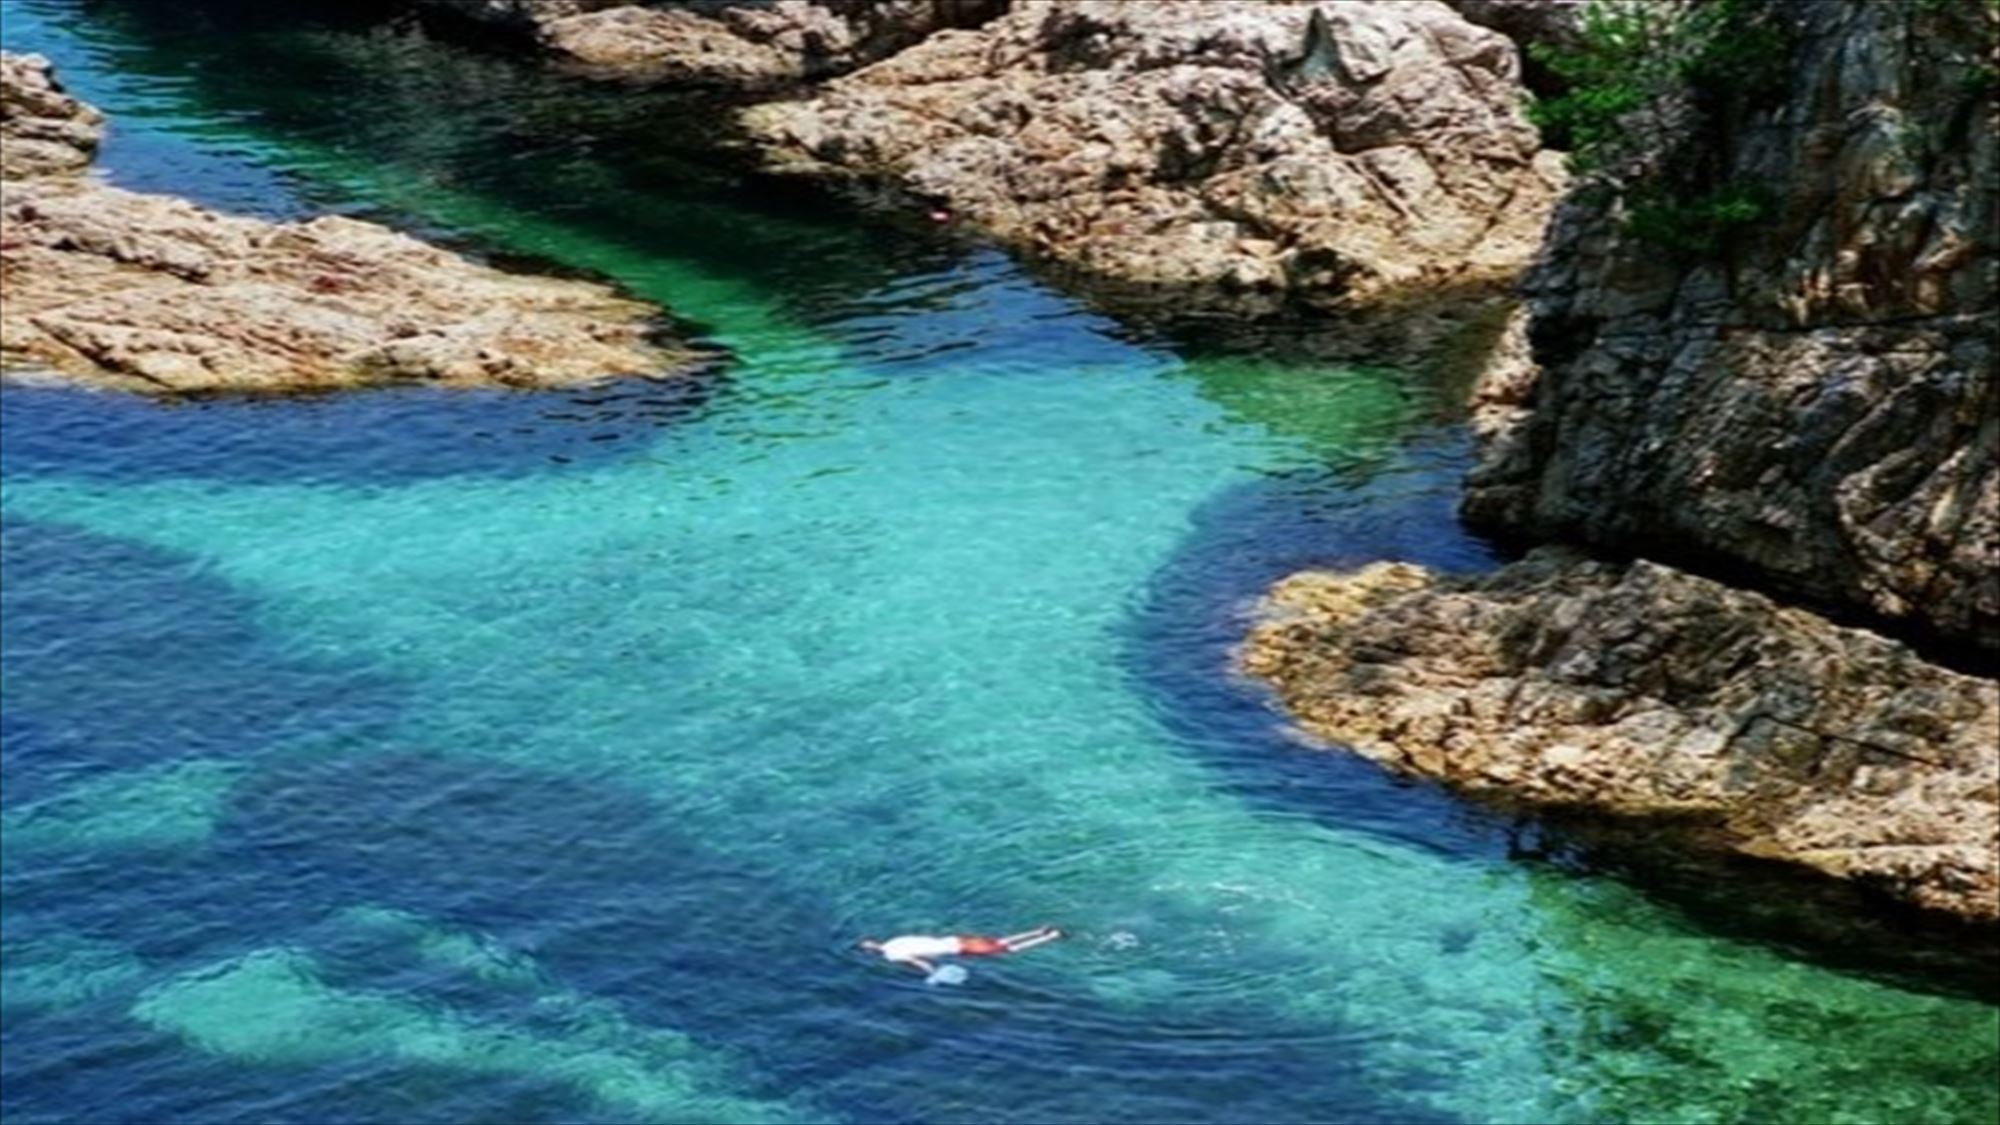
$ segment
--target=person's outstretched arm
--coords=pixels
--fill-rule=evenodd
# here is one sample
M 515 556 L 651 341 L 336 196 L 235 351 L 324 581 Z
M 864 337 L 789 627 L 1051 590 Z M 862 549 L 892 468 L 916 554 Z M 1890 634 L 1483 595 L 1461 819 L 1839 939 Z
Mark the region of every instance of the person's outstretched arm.
M 936 970 L 936 966 L 931 962 L 922 958 L 913 957 L 906 959 L 904 963 L 928 976 Z

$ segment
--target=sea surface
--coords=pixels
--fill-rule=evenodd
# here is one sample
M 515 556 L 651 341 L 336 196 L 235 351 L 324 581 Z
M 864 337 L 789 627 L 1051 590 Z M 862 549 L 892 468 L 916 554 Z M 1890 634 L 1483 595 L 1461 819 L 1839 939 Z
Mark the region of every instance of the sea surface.
M 286 18 L 286 5 L 0 0 L 5 47 L 48 54 L 71 89 L 111 115 L 101 168 L 111 182 L 268 217 L 358 214 L 496 258 L 595 273 L 667 306 L 719 359 L 700 376 L 552 395 L 391 389 L 316 399 L 154 402 L 15 381 L 3 388 L 4 862 L 0 862 L 0 1117 L 7 1122 L 1994 1122 L 2000 1022 L 1990 998 L 1851 948 L 1839 956 L 1771 936 L 1745 894 L 1690 904 L 1640 875 L 1566 858 L 1535 829 L 1298 739 L 1228 660 L 1259 591 L 1292 569 L 1394 558 L 1471 571 L 1497 559 L 1451 515 L 1469 443 L 1444 391 L 1418 374 L 1328 363 L 1278 329 L 1254 347 L 1127 327 L 957 231 L 738 179 L 707 153 L 715 109 L 645 90 L 578 84 L 410 29 Z M 858 936 L 1021 929 L 1061 924 L 1070 938 L 938 987 L 854 951 Z

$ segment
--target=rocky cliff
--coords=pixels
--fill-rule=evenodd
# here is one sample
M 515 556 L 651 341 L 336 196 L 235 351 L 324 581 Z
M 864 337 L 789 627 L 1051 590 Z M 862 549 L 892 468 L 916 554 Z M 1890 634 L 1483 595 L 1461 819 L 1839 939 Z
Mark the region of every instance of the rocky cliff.
M 1788 55 L 1769 106 L 1683 128 L 1564 199 L 1541 262 L 1527 277 L 1534 373 L 1488 392 L 1521 407 L 1502 423 L 1468 489 L 1466 516 L 1480 527 L 1531 540 L 1577 540 L 1615 551 L 1640 551 L 2000 652 L 2000 379 L 1994 375 L 2000 320 L 2000 130 L 1996 130 L 1995 8 L 1988 4 L 1776 4 Z M 1726 195 L 1757 211 L 1753 221 L 1664 246 L 1634 219 L 1674 212 L 1648 199 L 1670 189 L 1695 216 Z
M 174 198 L 123 191 L 80 176 L 94 153 L 101 119 L 95 110 L 61 92 L 41 57 L 0 54 L 0 133 L 7 155 L 0 191 L 0 358 L 105 386 L 156 393 L 232 390 L 296 390 L 399 380 L 458 385 L 548 386 L 595 382 L 619 374 L 669 374 L 692 369 L 703 357 L 662 335 L 659 309 L 620 296 L 602 285 L 505 273 L 370 223 L 335 217 L 281 224 L 215 213 Z
M 1338 310 L 1505 287 L 1531 256 L 1562 176 L 1522 114 L 1517 50 L 1504 36 L 1469 23 L 1443 3 L 1345 4 L 1114 3 L 1101 0 L 1020 0 L 1007 14 L 973 31 L 946 31 L 800 99 L 753 107 L 745 119 L 777 170 L 884 189 L 995 236 L 1008 245 L 1087 275 L 1244 310 L 1307 306 Z
M 1985 921 L 2000 918 L 2000 776 L 1995 681 L 1929 663 L 1927 653 L 1974 666 L 2000 648 L 2000 379 L 1993 364 L 2000 314 L 1996 11 L 1991 5 L 1738 0 L 1710 11 L 1751 21 L 1724 43 L 1729 67 L 1666 91 L 1623 120 L 1599 167 L 1565 196 L 1525 286 L 1529 306 L 1480 391 L 1484 456 L 1468 483 L 1467 519 L 1517 541 L 1578 543 L 1631 564 L 1540 553 L 1480 581 L 1446 580 L 1400 568 L 1301 577 L 1279 587 L 1243 659 L 1312 731 L 1410 772 L 1525 805 L 1576 806 L 1649 819 L 1663 830 L 1868 883 L 1906 901 Z M 1816 610 L 1888 630 L 1900 640 L 1833 624 Z

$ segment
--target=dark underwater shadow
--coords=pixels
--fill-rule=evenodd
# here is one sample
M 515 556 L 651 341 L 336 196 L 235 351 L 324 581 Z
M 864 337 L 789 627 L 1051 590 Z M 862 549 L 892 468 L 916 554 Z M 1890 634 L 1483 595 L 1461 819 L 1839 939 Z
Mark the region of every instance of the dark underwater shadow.
M 1280 578 L 1303 569 L 1351 567 L 1389 558 L 1460 573 L 1487 569 L 1496 562 L 1488 547 L 1459 528 L 1455 515 L 1456 480 L 1467 457 L 1467 439 L 1450 429 L 1420 430 L 1375 458 L 1339 467 L 1301 469 L 1228 488 L 1195 510 L 1180 546 L 1149 582 L 1145 598 L 1125 627 L 1125 668 L 1160 722 L 1213 769 L 1219 784 L 1261 804 L 1451 855 L 1493 857 L 1505 853 L 1500 822 L 1429 783 L 1398 778 L 1355 754 L 1325 752 L 1300 741 L 1274 709 L 1266 690 L 1234 672 L 1234 650 L 1248 631 L 1255 603 Z
M 1515 861 L 1581 875 L 1614 877 L 1674 911 L 1696 930 L 1771 947 L 1792 957 L 1908 990 L 2000 1004 L 2000 925 L 1973 923 L 1913 906 L 1858 883 L 1826 877 L 1787 864 L 1687 845 L 1686 836 L 1669 825 L 1602 818 L 1574 812 L 1523 813 L 1510 833 L 1509 857 Z
M 508 476 L 548 471 L 552 466 L 614 462 L 646 451 L 662 430 L 699 415 L 725 382 L 719 374 L 657 379 L 628 378 L 596 388 L 560 391 L 450 390 L 412 386 L 375 388 L 310 396 L 216 396 L 161 400 L 126 393 L 0 382 L 0 475 L 64 476 L 127 481 L 192 478 L 253 482 L 311 482 L 382 484 L 460 475 Z
M 239 758 L 303 736 L 330 737 L 376 728 L 393 721 L 407 701 L 403 686 L 377 669 L 294 652 L 259 625 L 256 601 L 208 572 L 200 559 L 63 525 L 8 516 L 0 519 L 0 681 L 4 681 L 5 707 L 0 710 L 0 743 L 8 804 L 29 801 L 82 776 L 197 757 Z

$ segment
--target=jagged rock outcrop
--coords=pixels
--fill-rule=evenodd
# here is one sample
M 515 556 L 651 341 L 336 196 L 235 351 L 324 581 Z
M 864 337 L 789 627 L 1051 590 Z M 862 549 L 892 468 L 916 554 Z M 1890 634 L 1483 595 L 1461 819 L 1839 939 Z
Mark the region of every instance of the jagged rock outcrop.
M 528 36 L 557 59 L 590 76 L 750 91 L 768 90 L 845 73 L 902 49 L 943 28 L 974 26 L 1006 9 L 1006 0 L 660 0 L 644 3 L 590 0 L 417 0 L 420 9 Z
M 54 80 L 49 62 L 41 56 L 0 53 L 0 180 L 83 171 L 93 159 L 102 134 L 103 118 L 94 108 L 63 92 Z
M 174 198 L 129 192 L 61 172 L 80 168 L 76 159 L 57 154 L 18 164 L 11 157 L 0 190 L 0 357 L 108 386 L 158 393 L 222 390 L 300 390 L 395 380 L 419 380 L 452 385 L 550 386 L 589 383 L 622 374 L 670 374 L 689 369 L 703 357 L 661 336 L 660 310 L 596 284 L 502 272 L 376 225 L 336 216 L 283 224 L 218 214 Z M 94 110 L 60 93 L 39 57 L 0 55 L 0 97 L 11 154 L 13 135 L 60 139 L 87 161 L 98 118 Z
M 1407 564 L 1376 564 L 1354 573 L 1300 573 L 1280 583 L 1242 655 L 1247 670 L 1266 679 L 1305 728 L 1406 772 L 1529 806 L 1575 806 L 1652 819 L 1697 839 L 1870 884 L 1906 901 L 1980 920 L 2000 919 L 2000 684 L 1929 665 L 1899 643 L 1654 563 L 1599 564 L 1551 547 L 1483 579 L 1444 579 Z
M 1544 257 L 1526 281 L 1535 377 L 1500 371 L 1487 391 L 1495 435 L 1470 483 L 1464 512 L 1475 525 L 1525 539 L 1579 541 L 1730 573 L 1772 591 L 1844 607 L 1973 646 L 2000 652 L 2000 301 L 1999 12 L 1980 4 L 1884 4 L 1850 1 L 1774 5 L 1791 46 L 1770 106 L 1683 131 L 1597 184 L 1569 194 L 1555 218 Z M 1762 201 L 1763 214 L 1703 252 L 1678 251 L 1635 235 L 1628 222 L 1650 182 L 1678 176 L 1681 195 L 1726 191 Z
M 798 100 L 752 107 L 743 118 L 776 170 L 879 188 L 938 209 L 1015 247 L 1090 275 L 1243 309 L 1304 305 L 1349 309 L 1503 286 L 1531 256 L 1562 175 L 1521 114 L 1517 53 L 1507 38 L 1464 21 L 1443 3 L 1263 5 L 1085 0 L 1023 0 L 977 31 L 947 31 Z

